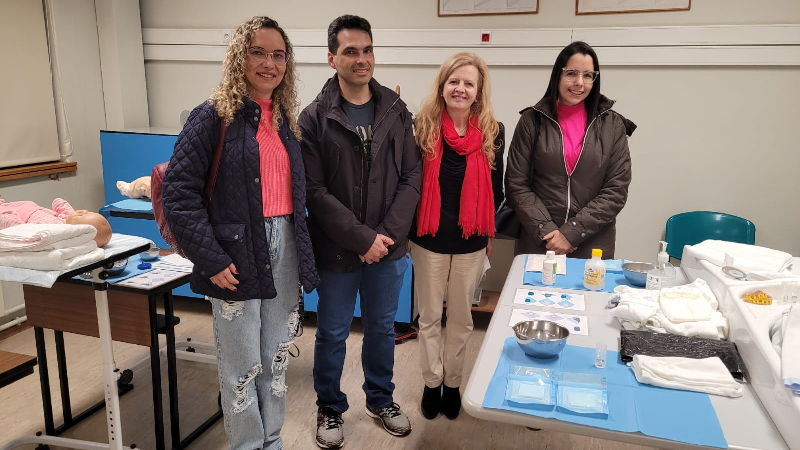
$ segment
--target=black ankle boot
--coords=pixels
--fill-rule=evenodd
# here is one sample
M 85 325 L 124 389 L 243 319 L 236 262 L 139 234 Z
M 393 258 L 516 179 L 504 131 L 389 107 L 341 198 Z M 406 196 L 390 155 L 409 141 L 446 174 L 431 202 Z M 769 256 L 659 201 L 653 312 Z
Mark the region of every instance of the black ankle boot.
M 421 410 L 424 417 L 430 420 L 436 418 L 440 411 L 442 404 L 442 397 L 441 393 L 442 385 L 432 388 L 425 386 L 424 389 L 421 404 Z
M 459 389 L 458 387 L 453 388 L 443 385 L 443 392 L 441 402 L 441 411 L 448 419 L 453 420 L 458 417 L 461 407 L 461 399 Z

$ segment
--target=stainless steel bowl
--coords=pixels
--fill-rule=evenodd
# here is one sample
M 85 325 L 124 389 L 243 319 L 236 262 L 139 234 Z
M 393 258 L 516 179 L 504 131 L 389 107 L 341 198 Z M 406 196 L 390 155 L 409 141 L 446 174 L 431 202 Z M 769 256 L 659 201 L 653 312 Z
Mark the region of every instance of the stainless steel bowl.
M 569 333 L 568 329 L 554 322 L 543 320 L 532 320 L 516 323 L 513 328 L 517 342 L 524 353 L 535 358 L 551 358 L 557 356 L 564 348 Z
M 114 276 L 118 275 L 125 271 L 128 262 L 128 258 L 125 258 L 103 266 L 104 269 L 109 275 Z
M 627 262 L 622 265 L 623 274 L 626 279 L 633 285 L 642 287 L 646 286 L 647 272 L 656 267 L 652 264 L 643 262 Z

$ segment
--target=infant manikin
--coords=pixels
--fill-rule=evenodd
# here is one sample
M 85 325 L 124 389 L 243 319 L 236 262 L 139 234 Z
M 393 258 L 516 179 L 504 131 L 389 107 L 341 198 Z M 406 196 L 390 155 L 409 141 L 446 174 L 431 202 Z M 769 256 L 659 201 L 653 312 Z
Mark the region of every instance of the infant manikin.
M 129 183 L 122 181 L 117 181 L 116 186 L 122 195 L 135 199 L 144 197 L 151 198 L 151 176 L 143 176 Z
M 57 197 L 52 203 L 52 209 L 44 208 L 31 201 L 6 202 L 0 198 L 0 230 L 10 227 L 27 223 L 46 224 L 86 224 L 91 225 L 98 231 L 94 239 L 99 248 L 105 246 L 110 240 L 112 232 L 110 225 L 106 219 L 100 214 L 84 210 L 75 211 L 67 201 Z

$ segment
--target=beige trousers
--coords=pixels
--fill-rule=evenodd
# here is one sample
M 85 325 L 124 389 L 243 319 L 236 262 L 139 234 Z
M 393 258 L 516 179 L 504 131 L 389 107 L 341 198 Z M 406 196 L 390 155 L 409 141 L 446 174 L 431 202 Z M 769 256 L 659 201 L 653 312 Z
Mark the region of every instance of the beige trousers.
M 420 342 L 422 375 L 426 386 L 434 388 L 444 383 L 447 387 L 457 387 L 461 385 L 466 345 L 473 328 L 471 306 L 486 253 L 484 249 L 468 254 L 441 254 L 429 251 L 411 242 L 411 254 L 415 274 L 414 287 L 419 309 L 419 338 Z M 445 294 L 447 294 L 447 323 L 443 334 L 441 321 Z

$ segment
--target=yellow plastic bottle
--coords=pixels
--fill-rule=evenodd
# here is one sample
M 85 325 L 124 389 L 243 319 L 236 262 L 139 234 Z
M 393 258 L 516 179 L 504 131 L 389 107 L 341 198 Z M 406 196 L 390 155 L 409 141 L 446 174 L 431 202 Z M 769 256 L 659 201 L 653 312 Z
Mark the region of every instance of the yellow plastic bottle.
M 599 291 L 604 288 L 606 271 L 606 264 L 601 260 L 602 254 L 602 249 L 592 249 L 592 258 L 586 261 L 585 265 L 584 280 L 584 285 L 587 290 Z

